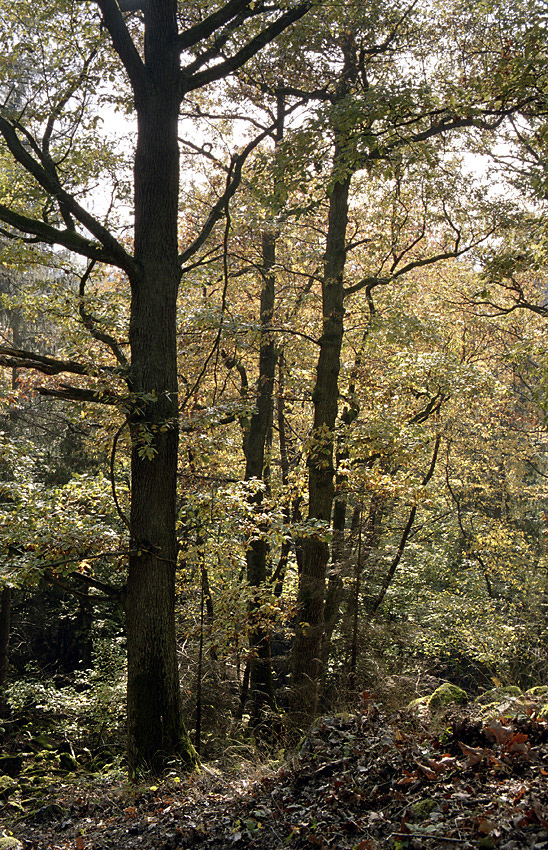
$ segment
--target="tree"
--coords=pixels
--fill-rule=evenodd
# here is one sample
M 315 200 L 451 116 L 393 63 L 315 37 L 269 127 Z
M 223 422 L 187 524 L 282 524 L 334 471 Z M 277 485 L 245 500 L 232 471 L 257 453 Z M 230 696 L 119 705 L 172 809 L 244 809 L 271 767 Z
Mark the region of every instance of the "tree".
M 221 218 L 240 181 L 243 162 L 253 143 L 232 159 L 224 190 L 194 238 L 180 250 L 178 243 L 179 201 L 179 162 L 178 117 L 183 98 L 230 75 L 306 13 L 308 3 L 289 4 L 278 11 L 263 3 L 232 0 L 213 9 L 178 7 L 176 0 L 148 0 L 130 9 L 111 0 L 65 5 L 46 0 L 35 13 L 30 4 L 20 4 L 14 31 L 4 31 L 3 56 L 13 59 L 4 63 L 3 90 L 19 85 L 18 70 L 34 39 L 44 39 L 43 25 L 55 30 L 42 70 L 48 95 L 27 91 L 24 109 L 8 102 L 0 114 L 0 134 L 29 196 L 45 213 L 35 218 L 20 198 L 3 197 L 0 210 L 5 232 L 12 238 L 60 246 L 88 261 L 87 272 L 82 275 L 81 295 L 95 264 L 106 264 L 125 273 L 130 288 L 129 351 L 88 316 L 89 331 L 109 348 L 113 361 L 105 372 L 115 382 L 110 400 L 125 409 L 131 437 L 131 506 L 129 520 L 130 548 L 126 598 L 126 624 L 128 648 L 128 753 L 131 770 L 143 765 L 158 767 L 176 752 L 190 765 L 196 761 L 182 724 L 175 639 L 174 587 L 177 552 L 176 522 L 179 402 L 178 398 L 176 321 L 178 292 L 184 267 Z M 125 82 L 116 81 L 117 93 L 136 114 L 137 134 L 133 168 L 133 244 L 122 241 L 109 221 L 93 214 L 78 201 L 82 130 L 96 119 L 87 111 L 95 88 L 108 84 L 113 61 Z M 78 362 L 39 358 L 32 353 L 3 346 L 1 363 L 11 367 L 30 367 L 49 373 L 87 375 L 90 369 Z M 97 400 L 95 390 L 63 385 L 57 395 L 74 400 Z M 9 3 L 3 10 L 12 22 Z

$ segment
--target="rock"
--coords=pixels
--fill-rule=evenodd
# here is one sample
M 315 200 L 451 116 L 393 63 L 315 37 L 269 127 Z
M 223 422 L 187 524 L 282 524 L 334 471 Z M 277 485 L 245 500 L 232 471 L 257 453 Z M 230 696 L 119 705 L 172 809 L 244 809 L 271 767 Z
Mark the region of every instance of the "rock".
M 422 708 L 426 709 L 428 706 L 429 696 L 424 696 L 415 699 L 410 702 L 407 707 L 410 710 L 419 710 Z
M 438 806 L 437 801 L 431 798 L 426 798 L 415 803 L 410 806 L 409 812 L 414 822 L 421 822 L 429 818 L 432 813 Z
M 59 755 L 59 765 L 60 769 L 69 772 L 75 772 L 78 768 L 78 764 L 76 758 L 68 752 L 61 752 Z
M 459 687 L 448 682 L 444 682 L 431 694 L 416 699 L 409 703 L 408 709 L 416 711 L 420 714 L 425 713 L 431 708 L 434 709 L 443 708 L 453 703 L 460 704 L 468 702 L 469 698 L 467 693 Z
M 52 751 L 56 749 L 55 743 L 50 737 L 43 733 L 40 733 L 32 738 L 30 744 L 33 750 L 38 751 L 44 750 L 48 751 Z
M 468 702 L 469 698 L 467 692 L 452 683 L 444 682 L 432 693 L 428 699 L 428 704 L 430 708 L 440 708 L 454 703 L 461 704 Z
M 0 775 L 0 799 L 7 799 L 10 795 L 16 791 L 18 784 L 16 780 L 9 776 L 5 775 Z
M 544 697 L 548 696 L 548 685 L 539 685 L 531 688 L 526 691 L 526 696 L 533 697 Z
M 49 803 L 35 811 L 29 819 L 36 823 L 45 823 L 61 819 L 65 813 L 62 807 L 55 803 Z
M 509 685 L 488 690 L 482 694 L 477 698 L 477 702 L 481 704 L 493 704 L 498 702 L 502 702 L 509 698 L 517 698 L 523 696 L 521 689 L 516 686 Z
M 11 836 L 0 836 L 0 850 L 23 850 L 23 844 L 17 839 Z

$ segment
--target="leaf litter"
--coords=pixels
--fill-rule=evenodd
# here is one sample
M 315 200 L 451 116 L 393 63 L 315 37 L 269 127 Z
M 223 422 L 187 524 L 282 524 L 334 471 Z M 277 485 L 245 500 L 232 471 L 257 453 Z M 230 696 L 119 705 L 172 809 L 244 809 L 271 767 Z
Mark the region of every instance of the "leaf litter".
M 518 717 L 494 716 L 484 721 L 474 713 L 475 706 L 431 720 L 404 711 L 389 715 L 366 693 L 357 713 L 322 717 L 304 739 L 296 753 L 279 768 L 254 772 L 248 768 L 236 776 L 205 768 L 201 773 L 182 779 L 170 777 L 156 785 L 136 787 L 120 784 L 82 791 L 82 786 L 66 785 L 51 789 L 50 799 L 36 811 L 4 820 L 26 850 L 167 850 L 178 847 L 202 850 L 387 850 L 437 850 L 442 847 L 481 850 L 548 850 L 548 722 L 537 714 L 534 706 Z

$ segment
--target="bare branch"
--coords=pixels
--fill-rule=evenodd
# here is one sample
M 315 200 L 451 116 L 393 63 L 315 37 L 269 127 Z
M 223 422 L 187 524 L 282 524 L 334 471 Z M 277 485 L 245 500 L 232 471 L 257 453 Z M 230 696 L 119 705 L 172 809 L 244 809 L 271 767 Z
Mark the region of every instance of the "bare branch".
M 126 370 L 130 367 L 127 359 L 118 342 L 114 337 L 100 329 L 97 319 L 86 310 L 85 303 L 85 287 L 96 262 L 92 260 L 84 274 L 80 279 L 79 294 L 79 313 L 85 328 L 91 334 L 94 339 L 107 345 L 113 353 L 120 365 Z
M 310 1 L 298 5 L 295 9 L 289 10 L 253 38 L 231 57 L 189 77 L 185 77 L 183 72 L 181 90 L 182 95 L 202 87 L 207 84 L 224 78 L 240 68 L 263 48 L 290 26 L 304 16 L 311 6 Z
M 117 406 L 121 406 L 124 400 L 122 396 L 108 393 L 101 390 L 95 390 L 75 387 L 67 384 L 62 384 L 57 389 L 45 387 L 39 387 L 38 392 L 40 395 L 65 400 L 79 402 L 87 402 L 106 405 Z
M 149 87 L 149 82 L 144 64 L 127 28 L 122 14 L 116 0 L 94 0 L 101 11 L 103 22 L 110 35 L 114 49 L 120 58 L 128 74 L 136 99 L 139 100 L 145 96 Z

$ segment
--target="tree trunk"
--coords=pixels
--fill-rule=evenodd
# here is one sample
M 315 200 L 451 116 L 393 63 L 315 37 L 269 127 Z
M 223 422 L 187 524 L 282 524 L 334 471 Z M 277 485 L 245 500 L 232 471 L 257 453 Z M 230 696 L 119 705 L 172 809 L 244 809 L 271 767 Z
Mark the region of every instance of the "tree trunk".
M 250 421 L 246 444 L 246 462 L 245 479 L 263 481 L 267 435 L 272 423 L 273 405 L 273 390 L 276 361 L 275 343 L 270 328 L 274 309 L 275 279 L 272 270 L 275 260 L 276 237 L 272 230 L 266 230 L 262 238 L 263 266 L 263 278 L 260 308 L 261 336 L 256 407 Z M 259 723 L 265 707 L 275 708 L 270 649 L 270 629 L 268 624 L 258 620 L 261 590 L 266 586 L 267 572 L 268 544 L 260 529 L 248 543 L 246 553 L 248 586 L 258 591 L 250 602 L 250 675 L 249 684 L 252 701 L 252 719 L 255 724 Z M 263 499 L 262 490 L 258 489 L 252 500 L 253 505 L 259 512 Z
M 195 763 L 195 754 L 182 722 L 176 644 L 175 615 L 175 574 L 177 555 L 176 527 L 178 432 L 176 305 L 180 277 L 177 236 L 178 228 L 179 154 L 178 146 L 179 64 L 176 49 L 176 3 L 147 3 L 145 52 L 151 87 L 137 99 L 138 137 L 134 171 L 135 199 L 135 257 L 141 270 L 131 281 L 130 345 L 132 387 L 136 403 L 130 417 L 132 440 L 132 491 L 130 521 L 131 548 L 126 599 L 126 620 L 128 651 L 128 753 L 131 771 L 142 765 L 161 769 L 167 756 L 178 754 L 190 764 Z
M 324 602 L 326 571 L 329 560 L 329 546 L 327 538 L 334 498 L 334 435 L 338 406 L 338 383 L 343 332 L 343 274 L 346 256 L 345 244 L 348 215 L 348 198 L 351 175 L 334 183 L 330 199 L 325 268 L 322 287 L 323 307 L 323 326 L 315 387 L 313 395 L 314 415 L 311 446 L 308 459 L 309 475 L 309 519 L 325 523 L 325 536 L 316 533 L 305 537 L 303 544 L 303 562 L 297 601 L 297 619 L 292 668 L 292 715 L 297 725 L 305 725 L 313 718 L 316 711 L 319 683 L 322 671 L 321 655 L 324 620 Z M 343 154 L 337 145 L 334 156 L 334 174 L 341 169 Z
M 9 655 L 8 652 L 9 647 L 11 604 L 12 592 L 11 588 L 5 586 L 0 593 L 0 710 L 4 706 L 4 693 L 7 679 Z

